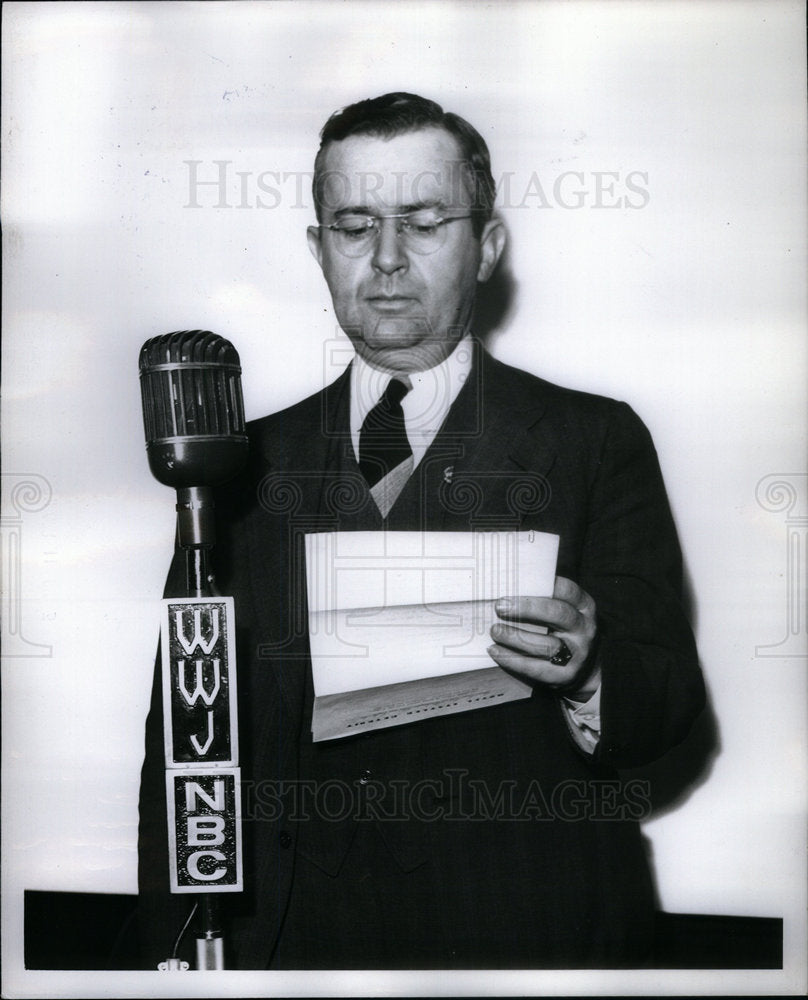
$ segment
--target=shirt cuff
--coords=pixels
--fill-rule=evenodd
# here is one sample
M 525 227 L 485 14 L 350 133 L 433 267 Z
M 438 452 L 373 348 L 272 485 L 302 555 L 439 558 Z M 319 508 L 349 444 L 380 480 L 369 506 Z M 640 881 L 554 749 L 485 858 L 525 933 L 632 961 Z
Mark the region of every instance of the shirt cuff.
M 578 746 L 588 754 L 593 754 L 599 742 L 601 729 L 600 714 L 600 695 L 601 689 L 600 684 L 593 695 L 585 702 L 580 702 L 564 696 L 561 701 L 562 707 L 568 720 L 571 735 Z

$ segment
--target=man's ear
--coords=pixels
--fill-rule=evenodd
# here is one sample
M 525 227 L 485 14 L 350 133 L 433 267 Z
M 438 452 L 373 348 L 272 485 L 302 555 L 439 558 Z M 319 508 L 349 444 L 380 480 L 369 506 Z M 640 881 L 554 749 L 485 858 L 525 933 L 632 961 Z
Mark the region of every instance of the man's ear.
M 506 242 L 506 233 L 504 225 L 499 219 L 494 218 L 488 221 L 483 230 L 480 241 L 481 245 L 481 258 L 477 276 L 478 282 L 486 282 L 494 271 L 502 253 Z
M 321 231 L 319 227 L 312 225 L 307 228 L 307 240 L 310 251 L 322 269 L 322 250 Z

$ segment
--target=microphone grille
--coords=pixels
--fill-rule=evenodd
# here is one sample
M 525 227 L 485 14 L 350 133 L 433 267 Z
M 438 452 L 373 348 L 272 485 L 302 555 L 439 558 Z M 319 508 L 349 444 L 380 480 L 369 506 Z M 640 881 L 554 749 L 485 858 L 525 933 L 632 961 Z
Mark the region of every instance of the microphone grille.
M 226 339 L 209 331 L 185 330 L 158 336 L 147 341 L 141 349 L 139 363 L 145 434 L 147 444 L 179 437 L 207 437 L 246 438 L 239 355 L 234 346 Z

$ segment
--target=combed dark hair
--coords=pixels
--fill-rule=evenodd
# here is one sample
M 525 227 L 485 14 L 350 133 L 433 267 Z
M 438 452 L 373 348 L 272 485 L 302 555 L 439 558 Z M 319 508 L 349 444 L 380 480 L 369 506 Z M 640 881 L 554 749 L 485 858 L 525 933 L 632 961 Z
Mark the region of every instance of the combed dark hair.
M 394 92 L 352 104 L 332 114 L 320 132 L 321 143 L 315 160 L 312 190 L 318 221 L 322 221 L 322 192 L 324 180 L 324 160 L 328 144 L 356 135 L 367 135 L 386 139 L 428 127 L 442 127 L 457 140 L 461 153 L 461 163 L 469 172 L 473 188 L 472 223 L 475 236 L 479 237 L 486 222 L 491 218 L 496 192 L 491 170 L 489 150 L 484 140 L 474 127 L 461 117 L 451 112 L 446 112 L 435 102 L 417 95 L 401 92 Z

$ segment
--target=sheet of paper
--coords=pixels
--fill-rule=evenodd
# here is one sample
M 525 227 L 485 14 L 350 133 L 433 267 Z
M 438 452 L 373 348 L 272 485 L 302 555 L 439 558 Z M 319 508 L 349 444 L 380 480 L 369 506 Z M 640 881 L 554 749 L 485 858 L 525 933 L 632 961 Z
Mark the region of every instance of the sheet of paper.
M 335 532 L 306 535 L 307 578 L 310 638 L 315 695 L 312 728 L 315 742 L 530 696 L 531 688 L 495 665 L 486 651 L 497 597 L 552 594 L 559 537 L 539 532 Z

